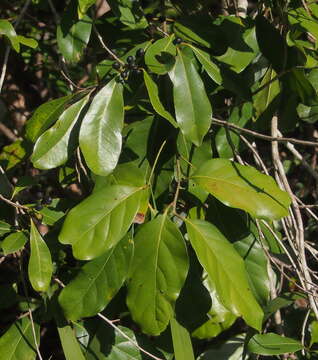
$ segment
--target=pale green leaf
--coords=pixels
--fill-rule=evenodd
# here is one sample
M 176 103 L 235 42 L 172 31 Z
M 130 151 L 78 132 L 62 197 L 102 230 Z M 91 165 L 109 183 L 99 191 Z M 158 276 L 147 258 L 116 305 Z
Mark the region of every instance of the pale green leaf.
M 59 297 L 59 302 L 67 319 L 75 321 L 83 317 L 88 317 L 93 316 L 102 311 L 122 286 L 127 276 L 133 252 L 133 242 L 128 235 L 115 246 L 99 257 L 85 264 L 81 269 L 79 273 L 62 291 Z
M 193 360 L 195 359 L 192 346 L 191 339 L 191 338 L 186 328 L 179 324 L 177 320 L 173 317 L 170 321 L 172 340 L 173 340 L 173 344 L 175 360 Z
M 9 21 L 2 19 L 0 21 L 0 35 L 4 35 L 8 38 L 11 43 L 12 46 L 16 52 L 19 52 L 20 50 L 20 44 L 15 30 L 11 23 Z
M 156 84 L 148 74 L 145 69 L 143 72 L 144 76 L 144 79 L 147 89 L 151 103 L 155 111 L 161 116 L 170 122 L 173 126 L 177 128 L 178 126 L 175 120 L 172 116 L 164 107 L 159 97 L 159 93 L 158 88 Z
M 248 350 L 253 353 L 261 355 L 278 355 L 288 353 L 293 353 L 302 349 L 304 349 L 302 345 L 299 341 L 286 337 L 284 337 L 274 333 L 268 333 L 266 334 L 257 334 L 252 337 L 248 344 Z
M 186 219 L 186 224 L 189 238 L 194 249 L 201 264 L 208 274 L 222 304 L 230 311 L 237 316 L 242 316 L 246 323 L 258 330 L 261 330 L 263 316 L 263 312 L 252 293 L 249 285 L 243 259 L 239 255 L 228 241 L 215 226 L 203 220 L 192 220 Z
M 17 39 L 21 44 L 25 45 L 34 49 L 37 47 L 38 47 L 38 43 L 35 39 L 22 36 L 23 35 L 19 35 L 18 34 Z
M 30 282 L 34 290 L 39 292 L 43 292 L 48 290 L 50 284 L 53 268 L 51 256 L 50 251 L 42 237 L 38 231 L 32 220 L 31 221 L 30 246 L 30 257 L 28 267 L 28 273 Z
M 121 132 L 123 127 L 124 114 L 123 93 L 123 86 L 113 79 L 96 94 L 83 120 L 80 132 L 79 140 L 81 149 L 88 166 L 95 174 L 105 176 L 111 173 L 117 165 L 122 145 L 122 136 Z
M 89 8 L 96 3 L 96 0 L 78 0 L 78 15 L 80 20 L 86 13 Z
M 132 317 L 141 327 L 146 334 L 159 335 L 166 327 L 174 315 L 174 305 L 177 298 L 184 283 L 188 269 L 188 259 L 185 244 L 182 236 L 176 225 L 168 219 L 166 212 L 164 215 L 159 215 L 153 220 L 141 226 L 135 238 L 135 250 L 131 274 L 131 278 L 128 284 L 128 289 L 127 304 L 130 310 Z
M 6 255 L 7 255 L 15 252 L 23 248 L 28 239 L 27 238 L 25 234 L 21 231 L 17 232 L 16 232 L 9 235 L 4 239 L 2 243 L 2 248 L 5 256 Z
M 19 320 L 18 320 L 4 333 L 0 339 L 0 358 L 4 360 L 34 360 L 36 357 L 36 346 L 31 323 L 29 317 L 25 317 Z M 37 343 L 39 344 L 39 335 L 40 329 L 38 324 L 34 322 L 34 328 L 36 336 Z
M 276 220 L 288 215 L 288 210 L 291 200 L 288 194 L 280 189 L 272 177 L 261 173 L 253 167 L 241 165 L 226 159 L 214 159 L 205 162 L 191 177 L 195 183 L 210 193 L 226 205 L 244 210 L 249 213 L 254 217 L 272 220 Z
M 113 185 L 104 187 L 94 192 L 79 204 L 70 210 L 65 220 L 59 236 L 59 241 L 64 244 L 71 244 L 73 249 L 73 253 L 76 258 L 84 260 L 88 260 L 96 258 L 115 245 L 125 234 L 132 223 L 138 211 L 142 194 L 144 187 L 138 187 L 122 185 Z
M 209 130 L 211 123 L 212 112 L 211 105 L 206 93 L 203 82 L 198 73 L 192 61 L 183 50 L 178 50 L 178 56 L 174 67 L 169 73 L 171 79 L 173 83 L 173 92 L 176 117 L 177 122 L 182 132 L 188 140 L 197 146 L 201 145 L 203 138 Z
M 41 169 L 50 169 L 55 168 L 65 163 L 76 147 L 78 130 L 79 125 L 78 122 L 82 110 L 89 98 L 89 96 L 84 97 L 84 98 L 72 105 L 66 110 L 62 114 L 54 125 L 48 130 L 43 133 L 38 139 L 35 144 L 31 160 L 33 163 L 34 167 Z

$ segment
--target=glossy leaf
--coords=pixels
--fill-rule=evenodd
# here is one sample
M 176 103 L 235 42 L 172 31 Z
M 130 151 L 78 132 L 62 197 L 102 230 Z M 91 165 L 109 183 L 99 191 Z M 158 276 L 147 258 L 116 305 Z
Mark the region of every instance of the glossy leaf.
M 199 62 L 200 62 L 204 69 L 212 80 L 216 83 L 220 85 L 222 83 L 222 79 L 219 67 L 212 61 L 211 57 L 208 53 L 189 44 L 186 45 L 190 47 L 191 47 Z
M 236 316 L 242 316 L 246 323 L 258 330 L 261 330 L 263 316 L 263 312 L 253 295 L 250 289 L 243 260 L 228 241 L 215 226 L 203 220 L 192 220 L 186 219 L 186 224 L 189 238 L 201 264 L 208 274 L 222 304 Z
M 9 21 L 2 19 L 0 21 L 0 35 L 5 35 L 9 40 L 10 41 L 13 48 L 16 52 L 19 52 L 20 50 L 20 44 L 15 30 L 11 23 Z
M 127 304 L 130 310 L 132 317 L 141 327 L 146 334 L 159 335 L 167 326 L 174 313 L 174 305 L 177 298 L 184 283 L 188 269 L 188 259 L 185 244 L 182 236 L 176 225 L 168 219 L 166 212 L 164 215 L 159 215 L 153 220 L 142 225 L 135 238 L 135 251 L 132 265 L 131 278 L 128 284 Z
M 34 360 L 36 357 L 36 346 L 33 333 L 31 321 L 30 321 L 29 317 L 25 317 L 19 320 L 18 320 L 1 336 L 0 341 L 0 358 L 7 360 Z M 37 343 L 39 343 L 39 325 L 36 323 L 34 323 L 34 328 L 36 336 Z
M 252 167 L 238 164 L 229 160 L 221 159 L 213 159 L 204 163 L 191 177 L 195 183 L 202 187 L 226 205 L 244 210 L 249 213 L 254 217 L 272 220 L 276 220 L 288 215 L 288 208 L 291 202 L 289 195 L 278 187 L 273 178 L 263 174 Z
M 89 98 L 89 96 L 84 97 L 84 98 L 72 105 L 66 110 L 62 114 L 53 126 L 39 137 L 35 144 L 31 160 L 36 168 L 43 169 L 45 170 L 55 168 L 65 163 L 70 155 L 75 149 L 77 141 L 78 127 L 78 121 L 80 117 L 81 111 L 86 104 Z
M 64 13 L 59 26 L 58 24 L 56 37 L 59 51 L 60 51 L 67 62 L 76 63 L 80 60 L 83 52 L 90 38 L 91 31 L 92 27 L 92 22 L 91 18 L 84 14 L 79 20 L 78 18 L 77 9 L 75 1 L 72 1 L 68 9 Z
M 53 268 L 51 256 L 50 251 L 45 242 L 38 231 L 32 220 L 31 221 L 30 244 L 30 257 L 28 267 L 28 273 L 30 282 L 34 290 L 39 292 L 43 292 L 48 290 L 50 284 Z
M 21 231 L 17 232 L 16 232 L 9 235 L 4 239 L 2 243 L 2 248 L 5 256 L 6 255 L 7 255 L 15 252 L 23 248 L 28 239 L 27 238 L 25 234 Z
M 112 10 L 122 23 L 126 25 L 132 29 L 143 29 L 147 27 L 148 23 L 140 7 L 139 0 L 109 0 L 108 2 Z
M 127 276 L 133 252 L 133 243 L 129 236 L 127 236 L 115 246 L 99 257 L 85 264 L 81 269 L 78 275 L 62 291 L 59 297 L 59 302 L 67 319 L 74 321 L 84 317 L 94 316 L 99 312 L 103 310 L 121 287 Z
M 210 102 L 205 91 L 204 85 L 192 61 L 183 50 L 179 50 L 175 66 L 172 69 L 169 74 L 173 84 L 174 106 L 175 104 L 176 119 L 182 132 L 188 140 L 197 146 L 201 145 L 203 138 L 209 130 L 211 123 L 212 111 Z
M 69 212 L 65 220 L 59 236 L 59 241 L 64 244 L 71 244 L 73 249 L 73 253 L 76 258 L 83 260 L 88 260 L 96 258 L 115 245 L 124 236 L 134 219 L 139 208 L 143 187 L 137 187 L 121 185 L 105 186 L 89 196 Z
M 173 42 L 173 36 L 168 36 L 170 37 L 165 37 L 154 42 L 147 50 L 145 54 L 145 62 L 150 71 L 160 75 L 166 74 L 170 70 L 173 65 L 174 61 L 172 60 L 176 54 L 176 48 Z
M 158 88 L 156 84 L 144 69 L 143 73 L 144 75 L 144 79 L 147 89 L 151 103 L 155 111 L 161 116 L 170 122 L 174 127 L 178 127 L 178 126 L 175 120 L 172 116 L 164 107 L 159 97 L 159 93 Z
M 17 39 L 19 42 L 19 43 L 32 48 L 34 49 L 38 47 L 38 43 L 35 39 L 31 38 L 28 38 L 18 34 Z
M 67 104 L 72 98 L 75 95 L 69 95 L 61 98 L 55 99 L 45 103 L 38 107 L 33 114 L 31 118 L 27 121 L 26 126 L 26 134 L 27 138 L 33 142 L 35 142 L 39 136 L 53 124 L 63 112 Z
M 273 333 L 269 333 L 265 334 L 257 334 L 252 337 L 248 344 L 248 350 L 253 353 L 261 355 L 278 355 L 288 353 L 293 353 L 303 349 L 302 345 L 299 341 L 286 337 L 281 336 Z
M 213 359 L 222 360 L 242 360 L 243 354 L 244 344 L 244 340 L 245 334 L 243 334 L 230 339 L 217 348 L 207 350 L 203 354 L 198 357 L 198 360 L 209 360 Z
M 195 360 L 191 341 L 191 338 L 186 328 L 185 328 L 181 325 L 180 325 L 176 319 L 172 318 L 170 321 L 171 331 L 173 343 L 175 360 Z
M 83 120 L 80 132 L 79 140 L 81 149 L 88 166 L 95 174 L 105 176 L 113 171 L 117 164 L 121 150 L 122 142 L 122 137 L 121 133 L 123 126 L 124 111 L 123 96 L 123 86 L 113 79 L 96 94 Z

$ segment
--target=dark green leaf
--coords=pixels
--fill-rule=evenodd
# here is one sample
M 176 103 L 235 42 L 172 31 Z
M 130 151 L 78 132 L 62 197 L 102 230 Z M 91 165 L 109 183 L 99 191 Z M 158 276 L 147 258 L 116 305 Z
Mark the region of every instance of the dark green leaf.
M 28 239 L 27 238 L 25 234 L 21 231 L 19 232 L 13 233 L 9 235 L 4 239 L 2 243 L 2 248 L 5 256 L 6 255 L 7 255 L 15 252 L 23 248 Z
M 42 292 L 47 291 L 50 285 L 53 268 L 50 251 L 45 242 L 38 231 L 32 220 L 31 221 L 30 246 L 30 257 L 28 267 L 28 273 L 31 284 L 35 291 Z
M 143 29 L 147 27 L 148 23 L 144 16 L 142 11 L 140 7 L 139 0 L 109 0 L 109 4 L 112 10 L 122 23 L 126 25 L 132 29 Z
M 153 220 L 143 225 L 138 232 L 135 238 L 135 250 L 131 274 L 131 278 L 128 285 L 128 290 L 127 303 L 133 319 L 140 325 L 143 331 L 148 334 L 157 335 L 161 333 L 167 326 L 174 313 L 174 304 L 184 283 L 188 269 L 188 259 L 185 244 L 182 236 L 176 225 L 168 219 L 166 212 L 164 215 L 159 215 Z
M 81 113 L 81 111 L 86 104 L 89 98 L 89 96 L 84 97 L 84 98 L 72 105 L 62 113 L 57 122 L 48 130 L 43 133 L 38 139 L 35 144 L 31 160 L 36 168 L 43 169 L 51 169 L 59 166 L 65 163 L 70 155 L 75 149 L 77 141 L 78 127 L 77 123 Z
M 84 118 L 81 126 L 79 140 L 81 149 L 88 166 L 95 174 L 105 176 L 113 171 L 117 164 L 121 150 L 122 142 L 122 137 L 121 133 L 123 125 L 124 114 L 123 93 L 123 87 L 114 79 L 100 90 L 94 98 Z
M 170 321 L 171 331 L 173 343 L 174 350 L 175 360 L 194 360 L 193 348 L 192 347 L 191 338 L 187 330 L 181 325 L 180 325 L 176 319 L 172 318 Z
M 228 241 L 215 226 L 203 220 L 192 220 L 186 219 L 186 224 L 189 238 L 201 264 L 207 272 L 222 304 L 236 316 L 242 316 L 246 323 L 258 330 L 261 330 L 263 316 L 263 312 L 253 295 L 250 289 L 243 260 Z
M 185 137 L 197 146 L 201 145 L 203 138 L 209 130 L 211 123 L 212 111 L 210 102 L 208 98 L 202 81 L 191 59 L 186 55 L 184 51 L 179 50 L 175 66 L 172 69 L 169 74 L 174 86 L 173 88 L 175 109 L 177 122 L 181 130 Z
M 89 262 L 82 267 L 79 273 L 74 280 L 63 289 L 59 297 L 59 302 L 67 319 L 74 321 L 84 317 L 94 316 L 99 312 L 103 310 L 121 287 L 127 276 L 133 252 L 133 243 L 129 236 L 127 236 L 114 247 L 101 256 Z
M 280 190 L 273 178 L 261 173 L 254 168 L 249 166 L 244 166 L 225 159 L 213 159 L 204 163 L 191 177 L 198 185 L 202 187 L 226 205 L 244 210 L 251 214 L 253 217 L 274 220 L 279 219 L 288 215 L 288 208 L 291 202 L 289 195 L 284 191 Z M 235 196 L 232 195 L 235 191 Z
M 69 212 L 64 223 L 59 237 L 59 241 L 64 244 L 71 244 L 73 248 L 73 253 L 76 258 L 84 260 L 89 260 L 99 256 L 112 247 L 124 236 L 135 217 L 139 208 L 143 187 L 137 187 L 121 185 L 114 185 L 104 187 L 90 195 L 83 201 Z
M 278 355 L 288 353 L 293 353 L 302 349 L 304 349 L 302 345 L 299 341 L 286 337 L 281 336 L 273 333 L 268 333 L 266 334 L 257 334 L 252 337 L 248 344 L 248 350 L 253 353 L 263 355 Z
M 0 339 L 0 358 L 4 360 L 34 360 L 36 357 L 36 343 L 39 343 L 39 335 L 40 329 L 38 323 L 33 323 L 36 337 L 36 342 L 35 341 L 31 322 L 29 317 L 25 317 L 20 320 L 18 320 L 4 333 Z
M 63 112 L 67 104 L 75 95 L 69 95 L 61 98 L 55 99 L 45 103 L 38 107 L 33 114 L 31 118 L 27 121 L 26 126 L 26 134 L 27 138 L 33 142 L 35 142 L 39 136 L 53 124 Z

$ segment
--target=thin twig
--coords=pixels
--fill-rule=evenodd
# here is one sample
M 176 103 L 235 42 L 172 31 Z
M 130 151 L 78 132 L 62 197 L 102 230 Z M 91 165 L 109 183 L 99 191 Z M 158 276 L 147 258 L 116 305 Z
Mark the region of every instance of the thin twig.
M 295 139 L 296 138 L 280 137 L 276 137 L 263 134 L 254 131 L 249 129 L 242 128 L 236 125 L 220 119 L 212 118 L 212 124 L 214 124 L 220 126 L 226 127 L 226 126 L 231 129 L 237 130 L 238 132 L 242 132 L 261 139 L 268 141 L 275 142 L 273 141 L 282 142 L 288 142 L 302 145 L 307 146 L 313 146 L 318 147 L 318 142 L 314 142 L 310 141 Z
M 155 356 L 150 353 L 141 347 L 140 347 L 138 343 L 125 334 L 119 327 L 113 324 L 113 322 L 106 317 L 100 313 L 96 314 L 112 327 L 131 343 L 133 345 L 139 349 L 139 350 L 153 359 L 158 360 L 162 360 L 162 359 Z
M 9 140 L 13 142 L 17 140 L 18 138 L 14 133 L 14 132 L 1 122 L 0 123 L 0 132 L 6 136 Z M 0 91 L 1 93 L 1 89 L 0 87 Z
M 31 210 L 28 207 L 21 205 L 18 203 L 12 201 L 6 198 L 2 195 L 0 193 L 0 200 L 1 200 L 14 207 L 22 210 L 29 211 Z

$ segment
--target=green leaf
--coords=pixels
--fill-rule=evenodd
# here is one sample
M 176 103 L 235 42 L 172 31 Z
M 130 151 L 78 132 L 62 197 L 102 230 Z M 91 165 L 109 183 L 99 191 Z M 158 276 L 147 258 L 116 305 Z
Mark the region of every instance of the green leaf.
M 133 320 L 137 322 L 141 327 L 143 332 L 153 335 L 159 335 L 167 326 L 174 313 L 174 305 L 177 298 L 184 283 L 188 269 L 188 259 L 185 244 L 182 236 L 176 225 L 168 219 L 166 212 L 164 215 L 159 215 L 153 220 L 141 226 L 135 238 L 135 250 L 131 274 L 131 278 L 128 284 L 127 304 L 130 310 Z
M 89 260 L 99 256 L 112 247 L 123 237 L 132 223 L 139 208 L 143 187 L 138 187 L 122 185 L 113 185 L 102 188 L 86 198 L 86 199 L 76 206 L 68 213 L 59 236 L 59 241 L 64 244 L 71 244 L 73 248 L 73 253 L 76 258 L 83 260 Z
M 55 99 L 45 103 L 38 107 L 33 114 L 31 118 L 27 121 L 26 126 L 26 136 L 30 141 L 35 142 L 39 136 L 53 124 L 63 112 L 67 104 L 75 95 L 69 95 L 61 98 Z
M 258 92 L 253 98 L 254 107 L 256 112 L 256 119 L 265 111 L 280 92 L 280 87 L 278 79 L 272 81 L 277 75 L 275 71 L 271 68 L 268 69 L 260 84 L 260 88 L 264 88 Z
M 4 35 L 8 38 L 11 43 L 11 44 L 15 51 L 19 53 L 20 49 L 20 44 L 15 30 L 11 23 L 8 21 L 3 19 L 1 20 L 0 21 L 0 35 Z
M 201 264 L 208 274 L 215 288 L 221 303 L 236 316 L 242 316 L 246 323 L 259 331 L 262 326 L 263 312 L 253 295 L 250 289 L 243 259 L 239 255 L 228 241 L 215 226 L 203 220 L 194 220 L 185 219 L 189 238 Z
M 31 323 L 29 317 L 25 317 L 19 320 L 18 320 L 4 333 L 0 339 L 0 358 L 4 360 L 34 360 L 36 357 L 36 346 Z M 40 329 L 38 324 L 34 322 L 34 328 L 36 336 L 37 343 L 39 344 L 39 331 Z
M 286 337 L 281 336 L 273 333 L 268 333 L 266 334 L 257 334 L 252 337 L 248 344 L 248 350 L 253 353 L 261 355 L 278 355 L 288 353 L 293 353 L 302 349 L 304 349 L 302 345 L 299 341 Z
M 181 325 L 180 325 L 176 319 L 172 318 L 170 321 L 171 331 L 173 343 L 174 352 L 175 360 L 195 360 L 191 341 L 191 338 L 186 328 L 185 328 Z
M 74 334 L 74 331 L 70 325 L 67 325 L 63 327 L 57 327 L 58 332 L 63 350 L 63 354 L 64 354 L 66 360 L 85 360 L 85 358 L 82 352 L 79 344 Z
M 252 215 L 253 217 L 272 220 L 276 220 L 288 215 L 288 208 L 291 202 L 289 195 L 278 187 L 273 178 L 260 172 L 252 167 L 241 165 L 226 159 L 215 159 L 205 162 L 191 177 L 195 183 L 200 186 L 226 205 L 244 210 Z
M 81 126 L 79 140 L 81 149 L 88 166 L 95 174 L 105 176 L 113 171 L 117 164 L 121 150 L 122 142 L 122 137 L 121 133 L 123 126 L 124 115 L 123 92 L 123 87 L 114 79 L 100 90 L 94 98 L 84 118 Z
M 144 79 L 147 89 L 151 103 L 155 111 L 161 116 L 170 122 L 173 126 L 177 128 L 178 126 L 175 120 L 172 116 L 164 107 L 159 97 L 159 93 L 158 88 L 156 84 L 144 69 L 143 73 L 144 75 Z
M 198 60 L 200 62 L 204 69 L 212 80 L 219 85 L 222 83 L 222 79 L 219 67 L 213 62 L 210 55 L 206 52 L 193 46 L 192 45 L 187 43 L 186 45 L 188 46 L 192 49 Z
M 31 221 L 30 246 L 30 257 L 28 267 L 28 273 L 30 282 L 34 290 L 39 292 L 43 292 L 48 290 L 50 284 L 53 268 L 50 252 L 45 242 L 38 231 L 32 220 Z
M 104 309 L 122 286 L 127 276 L 133 252 L 133 243 L 129 236 L 126 236 L 114 247 L 101 256 L 85 264 L 81 269 L 78 275 L 62 291 L 59 297 L 59 302 L 67 319 L 75 321 L 83 317 L 88 317 L 93 316 Z
M 21 44 L 25 45 L 34 49 L 38 47 L 38 43 L 35 39 L 31 38 L 24 37 L 24 36 L 19 35 L 18 34 L 17 39 Z
M 83 17 L 86 13 L 89 8 L 96 3 L 96 0 L 78 0 L 78 13 L 79 19 L 83 18 Z
M 72 105 L 66 110 L 62 114 L 54 125 L 48 130 L 43 133 L 38 139 L 35 144 L 31 160 L 33 163 L 34 167 L 45 170 L 55 168 L 65 163 L 76 147 L 78 130 L 79 126 L 78 122 L 82 110 L 89 98 L 89 96 L 85 96 L 84 98 Z
M 81 58 L 83 52 L 90 38 L 91 31 L 92 27 L 92 19 L 86 15 L 83 15 L 80 20 L 78 17 L 76 3 L 74 0 L 70 5 L 68 9 L 64 13 L 59 26 L 58 24 L 56 37 L 59 51 L 60 51 L 67 62 L 73 63 L 77 63 Z
M 216 349 L 211 349 L 206 351 L 198 357 L 198 360 L 209 360 L 213 359 L 222 360 L 242 360 L 243 357 L 244 341 L 245 334 L 242 334 L 230 339 L 224 343 Z
M 3 248 L 4 255 L 7 255 L 15 252 L 23 248 L 28 239 L 27 238 L 25 234 L 21 231 L 8 235 L 3 241 L 2 244 L 2 250 Z
M 126 25 L 132 29 L 143 29 L 147 27 L 148 23 L 146 19 L 143 14 L 143 12 L 140 6 L 139 0 L 109 0 L 108 2 L 112 10 L 122 23 Z
M 315 343 L 317 343 L 318 341 L 318 321 L 315 320 L 311 322 L 309 327 L 310 333 L 310 347 Z
M 11 231 L 11 225 L 5 222 L 0 220 L 0 236 L 1 236 Z
M 2 164 L 3 167 L 7 170 L 8 170 L 21 163 L 31 152 L 32 151 L 29 143 L 25 140 L 16 140 L 16 141 L 2 148 L 2 152 L 0 154 L 0 160 Z
M 169 74 L 174 86 L 173 87 L 174 102 L 177 122 L 181 130 L 185 137 L 197 146 L 201 145 L 203 138 L 209 130 L 211 123 L 212 111 L 210 102 L 208 98 L 202 81 L 191 59 L 182 50 L 178 50 L 178 54 L 175 66 L 174 67 Z
M 173 60 L 176 54 L 176 48 L 173 42 L 174 36 L 168 36 L 170 37 L 165 37 L 154 42 L 147 50 L 145 54 L 145 63 L 151 72 L 153 72 L 157 74 L 162 75 L 166 74 L 171 68 L 173 66 L 174 60 Z M 161 56 L 165 54 L 167 56 Z

